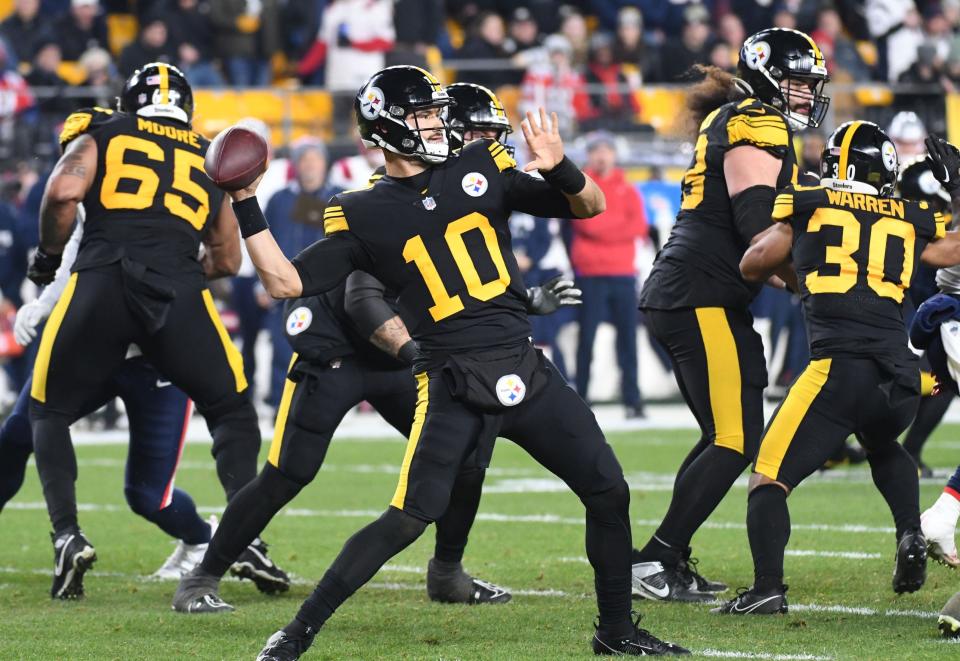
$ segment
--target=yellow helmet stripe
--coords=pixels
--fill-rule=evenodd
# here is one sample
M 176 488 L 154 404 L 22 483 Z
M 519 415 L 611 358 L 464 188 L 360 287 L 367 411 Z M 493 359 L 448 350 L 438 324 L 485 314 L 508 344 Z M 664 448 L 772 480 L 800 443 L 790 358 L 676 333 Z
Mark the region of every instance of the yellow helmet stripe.
M 815 41 L 810 36 L 803 32 L 801 33 L 809 42 L 814 53 L 816 58 L 820 60 L 825 60 L 822 52 L 819 48 Z
M 158 66 L 159 74 L 160 104 L 165 104 L 169 103 L 169 71 L 167 65 L 160 63 Z
M 434 87 L 434 91 L 439 91 L 443 88 L 440 82 L 433 74 L 426 70 L 419 67 L 414 66 L 415 69 L 421 72 L 430 84 Z
M 840 151 L 840 156 L 838 176 L 839 179 L 846 179 L 846 175 L 848 163 L 850 145 L 855 132 L 864 123 L 861 121 L 853 121 L 848 127 L 841 142 Z

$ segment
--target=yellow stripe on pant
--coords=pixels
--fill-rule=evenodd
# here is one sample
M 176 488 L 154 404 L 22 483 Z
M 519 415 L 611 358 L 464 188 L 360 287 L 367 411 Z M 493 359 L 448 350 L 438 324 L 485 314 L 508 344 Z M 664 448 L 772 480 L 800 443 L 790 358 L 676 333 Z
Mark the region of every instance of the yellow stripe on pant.
M 390 505 L 398 509 L 403 509 L 407 493 L 409 470 L 420 438 L 428 408 L 429 392 L 429 378 L 426 372 L 416 374 L 418 397 L 409 439 L 406 448 L 397 487 Z
M 925 397 L 933 395 L 933 392 L 937 384 L 936 377 L 930 372 L 921 370 L 920 374 L 921 384 L 921 396 Z
M 695 308 L 697 318 L 706 355 L 710 403 L 715 432 L 715 445 L 720 446 L 744 454 L 744 437 L 741 393 L 742 387 L 740 368 L 737 347 L 724 308 Z
M 832 359 L 813 360 L 791 387 L 783 403 L 777 411 L 762 440 L 757 459 L 755 471 L 773 480 L 777 479 L 780 467 L 787 451 L 796 434 L 798 428 L 828 378 Z
M 278 469 L 284 433 L 291 403 L 298 383 L 291 380 L 288 375 L 285 381 L 280 403 L 278 408 L 273 437 L 268 455 L 268 462 Z M 288 373 L 295 363 L 298 357 L 298 353 L 293 353 L 291 360 L 288 366 Z
M 66 313 L 68 307 L 74 294 L 79 274 L 75 272 L 71 275 L 65 288 L 58 301 L 54 307 L 46 324 L 35 361 L 31 391 L 31 397 L 43 404 L 46 400 L 46 389 L 50 360 L 55 340 Z
M 209 290 L 205 289 L 201 292 L 206 309 L 223 345 L 227 360 L 234 375 L 237 393 L 243 392 L 248 386 L 244 373 L 242 356 L 231 340 L 221 320 Z

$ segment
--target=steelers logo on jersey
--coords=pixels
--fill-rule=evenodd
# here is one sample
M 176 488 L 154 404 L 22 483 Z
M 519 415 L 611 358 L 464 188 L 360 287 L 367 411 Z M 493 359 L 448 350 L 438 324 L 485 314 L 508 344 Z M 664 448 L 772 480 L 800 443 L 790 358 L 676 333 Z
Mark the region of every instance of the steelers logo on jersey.
M 471 197 L 480 197 L 487 191 L 488 183 L 485 177 L 478 172 L 471 172 L 463 177 L 461 184 L 464 191 Z
M 385 97 L 383 93 L 378 87 L 370 86 L 362 93 L 360 104 L 360 112 L 363 117 L 369 120 L 375 119 L 383 109 Z
M 881 155 L 884 166 L 887 170 L 892 172 L 896 169 L 898 162 L 895 146 L 889 141 L 884 141 L 881 148 Z
M 742 57 L 749 68 L 756 70 L 765 65 L 769 59 L 771 54 L 771 49 L 768 43 L 764 41 L 759 41 L 743 45 L 743 50 Z
M 495 386 L 498 399 L 504 406 L 511 407 L 516 405 L 523 401 L 526 391 L 526 387 L 523 381 L 515 374 L 509 374 L 499 378 Z
M 293 336 L 297 335 L 308 329 L 312 322 L 312 313 L 309 308 L 301 306 L 291 311 L 286 320 L 286 331 L 288 335 Z

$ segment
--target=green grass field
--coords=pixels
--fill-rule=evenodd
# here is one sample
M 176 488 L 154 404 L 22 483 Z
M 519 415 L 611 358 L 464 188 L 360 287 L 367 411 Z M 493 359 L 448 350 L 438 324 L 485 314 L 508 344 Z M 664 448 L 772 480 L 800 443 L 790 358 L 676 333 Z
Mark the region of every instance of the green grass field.
M 52 554 L 40 488 L 33 467 L 22 491 L 0 516 L 0 659 L 253 659 L 268 635 L 288 621 L 348 536 L 379 513 L 391 497 L 404 445 L 396 440 L 335 442 L 320 476 L 266 531 L 274 559 L 298 578 L 289 594 L 265 599 L 249 583 L 225 582 L 221 594 L 239 609 L 231 615 L 186 617 L 169 610 L 174 583 L 146 581 L 174 547 L 164 533 L 127 511 L 122 492 L 123 446 L 79 447 L 81 522 L 100 559 L 86 579 L 87 599 L 77 603 L 52 602 L 48 596 Z M 464 564 L 476 575 L 515 589 L 514 601 L 504 606 L 472 607 L 434 605 L 426 599 L 422 574 L 432 550 L 433 530 L 394 560 L 338 612 L 317 638 L 308 659 L 538 659 L 587 658 L 595 611 L 591 572 L 584 559 L 582 509 L 578 501 L 514 445 L 499 443 Z M 960 659 L 960 646 L 937 638 L 935 614 L 960 586 L 960 575 L 931 564 L 925 589 L 913 595 L 894 596 L 890 585 L 894 540 L 889 513 L 865 469 L 837 470 L 804 483 L 790 500 L 793 529 L 786 566 L 791 613 L 784 617 L 723 618 L 709 614 L 709 606 L 637 602 L 648 629 L 708 657 L 777 659 Z M 648 431 L 610 435 L 633 490 L 634 537 L 645 541 L 668 504 L 673 473 L 693 441 L 693 431 Z M 703 573 L 738 587 L 751 583 L 751 561 L 744 528 L 746 487 L 737 485 L 693 542 Z M 177 484 L 191 492 L 205 513 L 220 510 L 222 496 L 206 446 L 192 445 L 186 449 Z M 955 465 L 960 454 L 960 426 L 944 426 L 925 452 L 928 463 L 943 468 Z M 943 487 L 940 479 L 922 485 L 922 507 L 929 506 Z

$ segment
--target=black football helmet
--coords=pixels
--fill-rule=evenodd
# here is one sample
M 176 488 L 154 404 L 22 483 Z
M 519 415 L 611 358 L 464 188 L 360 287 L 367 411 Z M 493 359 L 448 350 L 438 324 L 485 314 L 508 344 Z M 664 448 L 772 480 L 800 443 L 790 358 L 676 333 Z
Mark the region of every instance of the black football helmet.
M 797 30 L 782 28 L 770 28 L 759 31 L 746 39 L 740 51 L 737 69 L 737 82 L 744 92 L 777 109 L 785 115 L 795 130 L 819 126 L 823 120 L 831 99 L 822 92 L 829 78 L 824 57 L 816 43 L 806 34 Z M 785 86 L 787 80 L 797 80 L 805 83 L 808 91 L 804 92 Z M 809 102 L 808 115 L 790 108 L 799 100 Z
M 919 156 L 911 160 L 901 168 L 897 182 L 897 192 L 899 197 L 910 200 L 919 201 L 927 201 L 936 212 L 944 212 L 948 210 L 951 203 L 951 197 L 934 175 L 929 160 L 924 156 Z
M 372 148 L 376 147 L 402 155 L 419 159 L 429 163 L 441 163 L 450 156 L 450 138 L 446 115 L 449 108 L 454 102 L 437 79 L 427 71 L 416 66 L 400 65 L 386 68 L 371 76 L 359 91 L 355 99 L 354 108 L 361 138 L 365 146 Z M 412 126 L 407 123 L 406 117 L 415 111 L 430 108 L 440 108 L 444 126 L 444 142 L 424 141 L 420 132 L 433 129 L 421 129 L 415 117 Z
M 176 67 L 162 62 L 154 62 L 145 65 L 133 73 L 126 81 L 118 101 L 118 110 L 147 117 L 160 117 L 180 121 L 188 125 L 191 123 L 194 106 L 192 90 L 184 74 Z
M 821 180 L 823 185 L 845 190 L 890 196 L 893 192 L 897 181 L 899 165 L 896 149 L 889 137 L 879 126 L 871 122 L 858 120 L 842 124 L 829 137 L 821 156 Z
M 513 130 L 507 117 L 503 104 L 493 91 L 481 85 L 472 83 L 456 83 L 445 88 L 448 94 L 456 103 L 450 108 L 448 122 L 452 130 L 458 134 L 456 137 L 463 140 L 468 131 L 490 131 L 495 132 L 494 138 L 505 145 L 512 156 L 513 147 L 506 144 L 506 138 Z

